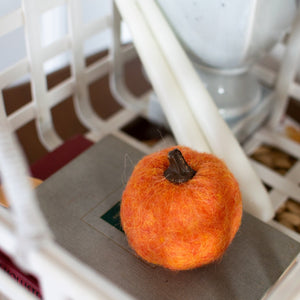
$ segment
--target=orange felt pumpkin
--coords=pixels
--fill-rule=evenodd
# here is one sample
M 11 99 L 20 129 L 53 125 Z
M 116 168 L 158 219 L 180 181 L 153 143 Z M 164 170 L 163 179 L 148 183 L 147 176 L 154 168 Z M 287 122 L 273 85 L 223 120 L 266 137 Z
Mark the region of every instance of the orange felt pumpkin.
M 174 270 L 184 270 L 198 267 L 213 262 L 222 256 L 234 237 L 241 223 L 242 211 L 241 195 L 237 181 L 224 163 L 214 155 L 205 153 L 199 153 L 187 147 L 180 146 L 176 148 L 172 147 L 144 157 L 136 166 L 123 193 L 120 213 L 122 226 L 126 234 L 129 243 L 139 256 L 148 262 Z

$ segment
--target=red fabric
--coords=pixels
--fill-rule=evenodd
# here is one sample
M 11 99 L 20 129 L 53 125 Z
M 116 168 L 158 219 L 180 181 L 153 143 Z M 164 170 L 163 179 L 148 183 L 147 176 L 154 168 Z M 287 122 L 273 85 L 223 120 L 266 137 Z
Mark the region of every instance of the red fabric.
M 49 177 L 76 157 L 77 156 L 91 146 L 94 143 L 87 139 L 83 136 L 79 135 L 67 141 L 62 145 L 39 160 L 30 166 L 30 170 L 33 177 L 43 180 L 47 179 Z
M 20 270 L 5 253 L 0 250 L 0 268 L 6 272 L 14 279 L 20 284 L 32 293 L 40 298 L 42 298 L 41 292 L 39 286 L 39 284 L 37 280 L 34 276 L 25 273 Z

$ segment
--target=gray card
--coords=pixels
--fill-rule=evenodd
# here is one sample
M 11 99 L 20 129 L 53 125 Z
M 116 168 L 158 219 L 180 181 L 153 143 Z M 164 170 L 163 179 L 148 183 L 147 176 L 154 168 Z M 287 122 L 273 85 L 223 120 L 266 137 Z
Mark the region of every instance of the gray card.
M 188 271 L 174 272 L 150 265 L 138 258 L 130 248 L 120 225 L 119 214 L 119 206 L 123 190 L 135 164 L 144 154 L 128 144 L 113 136 L 107 136 L 48 179 L 37 188 L 41 208 L 56 238 L 57 242 L 72 254 L 138 299 L 170 299 L 174 300 L 179 299 L 238 299 L 247 300 L 260 299 L 271 285 L 275 282 L 292 261 L 300 250 L 300 245 L 290 238 L 244 212 L 241 229 L 225 254 L 222 260 L 204 267 Z

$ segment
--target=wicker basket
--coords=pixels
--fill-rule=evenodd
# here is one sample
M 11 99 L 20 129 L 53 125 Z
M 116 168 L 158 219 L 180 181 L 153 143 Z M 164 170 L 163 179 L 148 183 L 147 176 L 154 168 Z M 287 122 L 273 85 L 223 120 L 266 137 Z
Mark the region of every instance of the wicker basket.
M 258 64 L 255 69 L 255 73 L 265 85 L 275 90 L 270 96 L 275 101 L 271 125 L 260 129 L 247 141 L 243 150 L 219 115 L 209 96 L 196 75 L 187 57 L 153 1 L 133 0 L 119 0 L 112 3 L 110 14 L 86 24 L 82 20 L 81 0 L 22 0 L 22 6 L 8 15 L 0 18 L 0 37 L 20 27 L 24 28 L 27 56 L 1 72 L 0 77 L 1 90 L 29 73 L 33 100 L 10 115 L 6 114 L 3 97 L 1 92 L 0 121 L 0 165 L 4 189 L 11 206 L 9 211 L 0 209 L 0 246 L 21 268 L 39 277 L 45 299 L 131 299 L 128 295 L 68 253 L 56 244 L 41 213 L 27 177 L 27 165 L 13 133 L 31 121 L 35 121 L 40 141 L 50 151 L 61 145 L 63 141 L 56 132 L 51 113 L 52 108 L 72 95 L 76 114 L 84 126 L 88 128 L 87 138 L 97 142 L 110 132 L 148 153 L 163 146 L 165 141 L 152 148 L 128 136 L 119 129 L 139 115 L 147 116 L 151 91 L 138 98 L 132 95 L 126 87 L 123 73 L 124 63 L 139 55 L 177 141 L 203 151 L 213 152 L 221 156 L 233 170 L 240 182 L 246 201 L 246 209 L 262 220 L 269 223 L 299 241 L 299 234 L 273 221 L 275 211 L 289 198 L 300 202 L 299 180 L 300 176 L 300 146 L 282 134 L 278 118 L 284 116 L 287 102 L 290 96 L 300 100 L 300 85 L 294 80 L 300 47 L 300 27 L 297 21 L 287 45 L 280 45 L 284 53 L 278 72 Z M 106 120 L 101 119 L 94 110 L 89 99 L 88 85 L 110 72 L 110 89 L 123 108 Z M 61 5 L 67 7 L 69 30 L 67 35 L 46 46 L 42 46 L 40 36 L 40 19 L 42 14 Z M 251 156 L 261 144 L 274 146 L 293 156 L 297 160 L 285 175 L 281 175 L 261 163 L 248 160 L 245 154 Z M 71 55 L 71 77 L 48 91 L 44 67 L 44 62 L 68 50 Z M 84 43 L 88 38 L 104 31 L 111 32 L 112 40 L 109 54 L 93 64 L 85 66 Z M 0 269 L 0 293 L 4 299 L 36 299 Z M 281 299 L 286 291 L 294 291 L 296 277 L 299 272 L 299 266 L 286 274 L 285 280 L 275 287 L 277 292 L 269 295 L 270 299 Z M 121 18 L 125 21 L 131 30 L 134 46 L 121 44 L 120 33 Z M 199 111 L 195 102 L 201 94 L 204 105 Z M 271 187 L 270 193 L 265 191 L 259 177 Z M 257 192 L 255 200 L 251 195 L 254 187 Z M 249 186 L 249 176 L 253 184 Z M 151 21 L 155 15 L 155 24 Z M 179 114 L 182 120 L 178 124 Z

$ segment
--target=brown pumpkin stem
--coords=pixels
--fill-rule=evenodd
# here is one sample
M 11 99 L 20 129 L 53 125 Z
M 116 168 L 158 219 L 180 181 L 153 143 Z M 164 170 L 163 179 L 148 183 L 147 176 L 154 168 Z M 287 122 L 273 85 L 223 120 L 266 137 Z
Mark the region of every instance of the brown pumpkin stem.
M 164 175 L 166 179 L 173 183 L 178 184 L 186 182 L 193 178 L 196 173 L 196 171 L 191 168 L 187 163 L 184 158 L 180 150 L 176 148 L 168 153 L 168 158 L 170 163 L 169 168 L 165 170 Z

